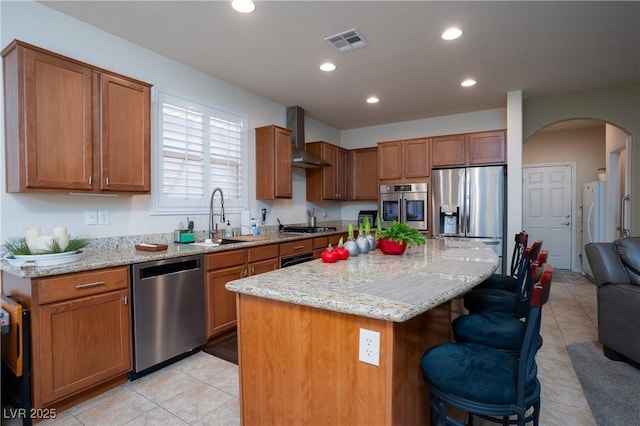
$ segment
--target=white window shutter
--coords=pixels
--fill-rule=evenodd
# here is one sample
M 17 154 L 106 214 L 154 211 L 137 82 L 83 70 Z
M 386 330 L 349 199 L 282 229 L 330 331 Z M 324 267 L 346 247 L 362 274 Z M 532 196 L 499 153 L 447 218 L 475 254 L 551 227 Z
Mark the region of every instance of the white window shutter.
M 216 186 L 222 188 L 225 198 L 225 209 L 230 212 L 242 210 L 246 203 L 244 164 L 246 147 L 245 116 L 234 112 L 163 92 L 158 92 L 158 137 L 157 164 L 159 181 L 154 187 L 156 191 L 154 195 L 154 213 L 201 213 L 208 211 L 210 194 Z

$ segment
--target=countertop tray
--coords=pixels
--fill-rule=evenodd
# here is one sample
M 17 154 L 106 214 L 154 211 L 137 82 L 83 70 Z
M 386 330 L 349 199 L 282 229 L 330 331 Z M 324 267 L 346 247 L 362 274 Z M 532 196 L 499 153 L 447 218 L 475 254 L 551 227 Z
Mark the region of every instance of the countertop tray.
M 135 247 L 137 250 L 146 251 L 160 251 L 167 250 L 168 246 L 168 244 L 155 243 L 144 243 L 140 244 L 136 244 Z

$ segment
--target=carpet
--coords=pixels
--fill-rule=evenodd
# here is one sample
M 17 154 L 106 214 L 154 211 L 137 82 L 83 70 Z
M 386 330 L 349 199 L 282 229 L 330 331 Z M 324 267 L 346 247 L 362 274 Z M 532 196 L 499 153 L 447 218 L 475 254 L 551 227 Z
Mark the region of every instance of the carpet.
M 637 395 L 640 388 L 640 369 L 626 363 L 610 360 L 603 355 L 601 345 L 597 342 L 588 342 L 566 346 L 575 371 L 598 426 L 617 426 L 637 424 L 640 417 L 640 405 Z
M 238 350 L 237 335 L 234 334 L 228 338 L 215 343 L 209 346 L 203 348 L 203 351 L 209 354 L 238 365 Z

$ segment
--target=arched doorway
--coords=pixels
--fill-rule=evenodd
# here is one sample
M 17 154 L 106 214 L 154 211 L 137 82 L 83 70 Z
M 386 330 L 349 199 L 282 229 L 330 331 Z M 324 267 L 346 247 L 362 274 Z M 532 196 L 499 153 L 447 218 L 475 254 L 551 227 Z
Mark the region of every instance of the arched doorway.
M 523 143 L 523 228 L 530 232 L 530 238 L 543 240 L 545 248 L 549 251 L 549 260 L 556 268 L 583 271 L 583 244 L 591 239 L 611 241 L 621 235 L 616 230 L 624 227 L 620 220 L 622 212 L 628 211 L 628 205 L 621 210 L 622 197 L 631 193 L 630 162 L 631 135 L 601 119 L 571 119 L 551 124 L 535 133 Z M 601 177 L 605 182 L 591 187 L 605 187 L 606 198 L 602 201 L 606 213 L 594 224 L 594 211 L 584 204 L 585 184 L 597 183 Z M 594 225 L 601 233 L 594 231 Z

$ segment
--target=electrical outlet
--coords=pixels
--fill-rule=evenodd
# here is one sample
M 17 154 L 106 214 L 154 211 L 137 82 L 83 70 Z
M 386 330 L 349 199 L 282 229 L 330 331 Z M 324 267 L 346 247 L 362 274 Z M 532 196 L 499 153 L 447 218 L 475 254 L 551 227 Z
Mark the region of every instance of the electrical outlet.
M 98 224 L 101 225 L 108 225 L 110 222 L 110 212 L 107 208 L 106 210 L 99 210 L 98 213 Z
M 360 328 L 359 343 L 359 361 L 377 366 L 379 366 L 380 350 L 380 332 Z
M 85 224 L 88 225 L 97 225 L 98 223 L 98 211 L 96 210 L 85 210 Z

